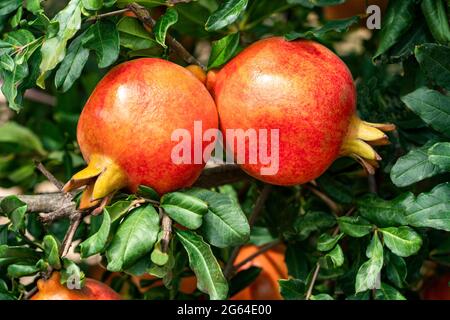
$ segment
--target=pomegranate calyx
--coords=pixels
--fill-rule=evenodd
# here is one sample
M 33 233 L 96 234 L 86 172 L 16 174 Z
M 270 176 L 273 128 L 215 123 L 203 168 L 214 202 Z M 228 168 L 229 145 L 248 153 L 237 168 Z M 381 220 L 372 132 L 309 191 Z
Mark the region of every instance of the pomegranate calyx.
M 205 72 L 200 66 L 196 65 L 189 65 L 184 68 L 186 69 L 192 73 L 198 80 L 204 84 L 206 84 L 207 76 Z
M 369 174 L 374 174 L 376 168 L 378 168 L 378 163 L 382 158 L 373 148 L 373 146 L 389 145 L 389 140 L 385 132 L 395 130 L 395 125 L 391 124 L 372 123 L 361 120 L 358 116 L 354 115 L 351 119 L 348 132 L 341 148 L 340 155 L 343 156 L 348 156 L 353 158 L 360 163 Z
M 81 210 L 92 208 L 100 204 L 101 210 L 110 201 L 115 192 L 127 186 L 128 182 L 127 176 L 124 170 L 110 158 L 105 156 L 96 154 L 91 156 L 88 166 L 74 175 L 66 184 L 62 191 L 69 192 L 82 186 L 86 186 L 81 197 L 79 208 Z

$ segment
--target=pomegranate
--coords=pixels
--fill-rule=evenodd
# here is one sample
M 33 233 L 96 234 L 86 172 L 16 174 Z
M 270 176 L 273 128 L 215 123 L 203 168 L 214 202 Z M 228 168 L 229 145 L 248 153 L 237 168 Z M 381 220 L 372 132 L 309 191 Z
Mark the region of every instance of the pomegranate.
M 121 296 L 105 284 L 90 278 L 85 279 L 85 285 L 80 289 L 69 289 L 60 283 L 60 272 L 54 272 L 50 278 L 46 280 L 44 279 L 40 279 L 37 284 L 38 292 L 30 298 L 33 300 L 121 300 Z
M 450 279 L 450 272 L 442 275 L 436 276 L 432 278 L 425 282 L 424 287 L 421 294 L 423 300 L 450 300 L 450 285 L 449 287 Z
M 281 300 L 281 298 L 278 282 L 279 279 L 288 279 L 288 274 L 287 267 L 284 261 L 284 256 L 285 248 L 281 246 L 270 250 L 258 256 L 239 269 L 241 270 L 246 269 L 252 266 L 262 268 L 261 272 L 253 283 L 232 297 L 231 300 Z M 239 263 L 259 250 L 257 246 L 250 245 L 241 249 L 235 263 Z
M 191 157 L 191 162 L 178 164 L 172 160 L 172 150 L 180 142 L 172 140 L 172 133 L 177 129 L 182 129 L 193 137 L 197 135 L 203 136 L 205 130 L 218 128 L 218 117 L 214 102 L 204 85 L 188 70 L 165 60 L 154 58 L 142 58 L 123 63 L 115 67 L 99 82 L 82 111 L 77 128 L 77 139 L 84 158 L 88 163 L 88 167 L 74 175 L 64 188 L 66 192 L 86 185 L 80 204 L 80 210 L 105 204 L 118 189 L 127 188 L 134 193 L 140 184 L 154 188 L 160 194 L 189 186 L 196 180 L 204 166 L 207 159 L 196 161 Z M 194 133 L 195 121 L 201 121 L 201 125 Z M 204 141 L 200 145 L 203 151 L 209 143 Z M 194 138 L 190 149 L 194 150 Z
M 384 131 L 394 130 L 394 125 L 370 123 L 360 120 L 356 113 L 356 92 L 351 73 L 343 62 L 331 51 L 319 43 L 302 40 L 289 42 L 279 36 L 258 41 L 244 50 L 229 62 L 219 71 L 208 72 L 207 86 L 214 96 L 219 114 L 221 129 L 225 136 L 228 129 L 256 130 L 265 129 L 269 131 L 278 130 L 279 140 L 275 146 L 270 139 L 265 143 L 254 144 L 249 148 L 250 143 L 245 144 L 245 161 L 238 163 L 248 174 L 260 180 L 277 185 L 294 185 L 308 182 L 318 177 L 340 156 L 349 156 L 355 158 L 372 174 L 380 157 L 371 146 L 389 143 Z M 247 161 L 251 152 L 255 155 L 270 154 L 271 150 L 278 153 L 278 171 L 274 174 L 263 174 L 262 168 L 267 167 L 267 158 L 258 158 L 256 162 Z M 236 157 L 237 143 L 236 139 L 226 141 L 227 150 Z

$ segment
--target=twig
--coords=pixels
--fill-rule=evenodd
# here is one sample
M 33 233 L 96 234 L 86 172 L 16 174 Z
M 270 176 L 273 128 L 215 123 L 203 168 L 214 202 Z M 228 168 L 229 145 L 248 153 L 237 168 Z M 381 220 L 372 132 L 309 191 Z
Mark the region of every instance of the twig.
M 77 229 L 80 224 L 82 216 L 81 212 L 76 211 L 78 212 L 72 216 L 71 219 L 70 225 L 68 231 L 67 231 L 61 246 L 60 256 L 63 257 L 67 255 L 72 244 L 73 238 Z
M 305 184 L 304 187 L 308 189 L 324 202 L 330 209 L 334 214 L 339 215 L 341 214 L 342 210 L 341 206 L 340 206 L 324 193 L 313 186 L 314 185 L 309 184 Z
M 320 264 L 318 261 L 316 264 L 316 267 L 314 271 L 313 276 L 307 291 L 305 299 L 308 300 L 309 300 L 312 294 L 313 289 L 319 273 L 320 269 Z
M 189 3 L 193 1 L 194 0 L 168 0 L 165 2 L 169 5 L 174 5 L 180 3 Z
M 189 64 L 194 64 L 199 66 L 206 71 L 206 67 L 193 56 L 174 38 L 168 34 L 166 36 L 166 44 L 182 59 Z M 149 27 L 153 29 L 156 25 L 156 21 L 151 17 L 147 9 L 140 5 L 136 3 L 132 3 L 127 6 L 137 17 L 140 21 Z
M 266 244 L 260 247 L 258 251 L 252 254 L 234 266 L 233 268 L 235 271 L 237 270 L 246 264 L 251 261 L 258 256 L 273 248 L 282 243 L 283 242 L 279 239 L 278 239 L 274 241 Z
M 113 16 L 120 15 L 126 12 L 130 11 L 130 9 L 128 8 L 124 8 L 126 9 L 123 9 L 115 11 L 105 13 L 93 16 L 87 19 L 86 21 L 90 21 L 89 22 L 98 20 L 104 18 Z
M 249 224 L 251 228 L 259 216 L 264 206 L 264 204 L 268 197 L 272 188 L 272 186 L 268 184 L 265 184 L 263 189 L 260 194 L 256 202 L 251 215 L 249 219 Z M 242 246 L 238 246 L 233 249 L 223 271 L 224 275 L 228 280 L 233 274 L 235 269 L 233 266 L 234 262 L 236 259 Z
M 31 290 L 24 295 L 24 300 L 29 300 L 38 290 L 37 286 L 34 286 Z
M 62 190 L 63 186 L 63 185 L 64 184 L 54 177 L 54 175 L 49 172 L 41 162 L 37 162 L 36 167 L 50 182 L 58 188 L 58 190 Z

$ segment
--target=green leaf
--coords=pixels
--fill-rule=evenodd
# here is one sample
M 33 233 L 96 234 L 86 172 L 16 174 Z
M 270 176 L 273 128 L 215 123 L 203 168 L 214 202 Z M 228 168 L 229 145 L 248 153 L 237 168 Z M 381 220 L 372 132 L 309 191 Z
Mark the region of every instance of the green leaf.
M 118 22 L 117 29 L 119 32 L 120 41 L 120 45 L 126 48 L 133 50 L 140 50 L 147 49 L 159 46 L 157 42 L 153 39 L 149 33 L 142 25 L 137 19 L 130 17 L 124 17 Z
M 6 266 L 11 264 L 20 262 L 23 263 L 36 263 L 39 258 L 40 258 L 40 254 L 34 250 L 27 247 L 14 246 L 0 245 L 0 266 Z
M 22 2 L 22 0 L 3 0 L 2 3 L 2 5 L 0 9 L 0 16 L 5 15 L 7 15 L 18 9 L 18 8 Z
M 444 95 L 434 90 L 426 88 L 420 88 L 415 91 L 401 98 L 401 99 L 407 106 L 411 110 L 421 117 L 424 122 L 431 126 L 435 130 L 444 134 L 448 137 L 450 137 L 450 126 L 447 124 L 450 123 L 450 97 Z
M 296 279 L 306 280 L 308 273 L 308 264 L 306 255 L 301 248 L 292 245 L 288 245 L 285 254 L 285 262 L 288 269 L 288 274 Z
M 13 72 L 15 67 L 15 63 L 13 59 L 10 55 L 6 54 L 5 54 L 1 56 L 0 57 L 0 67 L 6 70 L 6 71 Z
M 140 207 L 132 211 L 126 219 L 121 223 L 108 248 L 106 254 L 108 262 L 107 269 L 110 271 L 119 271 L 130 266 L 146 254 L 150 253 L 156 241 L 159 230 L 159 218 L 158 214 L 152 206 L 148 206 Z
M 185 192 L 204 201 L 208 204 L 208 211 L 204 216 L 201 231 L 206 240 L 212 245 L 221 248 L 223 248 L 244 243 L 249 239 L 250 229 L 246 216 L 238 204 L 228 194 L 222 194 L 199 188 L 191 188 Z
M 386 266 L 386 271 L 388 279 L 396 286 L 401 288 L 405 285 L 406 281 L 407 273 L 407 268 L 405 260 L 401 257 L 386 251 L 388 260 Z
M 174 220 L 184 226 L 190 229 L 195 229 L 199 228 L 202 224 L 203 217 L 208 211 L 208 204 L 204 201 L 196 197 L 180 192 L 172 192 L 164 195 L 161 199 L 161 206 L 168 215 Z
M 89 56 L 89 49 L 83 48 L 81 40 L 84 34 L 77 37 L 70 45 L 68 49 L 67 54 L 61 64 L 55 75 L 55 84 L 56 88 L 61 88 L 62 92 L 66 92 L 71 88 L 73 84 L 80 76 Z
M 54 268 L 56 269 L 60 269 L 61 267 L 61 263 L 59 255 L 59 245 L 56 239 L 51 235 L 46 235 L 43 240 L 43 244 L 46 261 Z
M 311 295 L 310 300 L 333 300 L 335 299 L 328 294 L 322 293 L 321 294 L 313 295 Z
M 286 40 L 291 41 L 295 40 L 299 38 L 313 39 L 315 38 L 320 39 L 322 38 L 331 32 L 343 33 L 348 31 L 350 27 L 359 22 L 359 16 L 355 16 L 347 19 L 327 21 L 324 25 L 315 29 L 304 32 L 291 32 L 285 35 Z
M 115 62 L 118 58 L 120 49 L 119 40 L 119 34 L 116 26 L 113 22 L 106 20 L 101 20 L 88 28 L 82 40 L 83 46 L 88 49 L 94 50 L 97 56 L 97 60 L 99 68 L 106 68 Z
M 299 4 L 303 6 L 308 8 L 312 8 L 315 6 L 323 7 L 326 6 L 331 6 L 344 3 L 347 0 L 287 0 L 287 3 L 292 4 Z
M 428 154 L 431 145 L 427 144 L 424 146 L 410 151 L 405 155 L 399 158 L 392 168 L 390 174 L 391 179 L 394 184 L 399 187 L 405 187 L 417 182 L 444 172 L 444 170 L 430 161 Z
M 355 217 L 350 217 L 344 216 L 342 217 L 338 217 L 337 220 L 339 225 L 340 231 L 352 237 L 360 238 L 368 234 L 372 231 L 373 227 L 368 221 L 363 218 L 359 216 Z
M 450 171 L 450 142 L 444 142 L 442 143 L 437 143 L 431 147 L 428 151 L 429 161 L 443 170 L 448 171 Z
M 0 245 L 6 245 L 8 241 L 8 223 L 1 225 L 0 226 Z
M 331 227 L 337 223 L 335 219 L 331 214 L 319 211 L 311 211 L 300 217 L 295 221 L 294 225 L 294 229 L 297 231 L 299 240 L 304 240 L 309 237 L 309 235 L 313 232 Z
M 437 42 L 444 44 L 450 44 L 450 28 L 446 11 L 444 4 L 444 0 L 421 0 L 421 8 L 427 22 L 429 28 L 433 36 Z
M 41 155 L 45 155 L 46 153 L 39 138 L 29 129 L 14 122 L 7 122 L 0 126 L 0 143 L 12 143 L 22 147 L 27 150 L 35 151 Z
M 406 300 L 406 298 L 396 289 L 384 283 L 381 283 L 381 285 L 380 289 L 377 289 L 375 293 L 375 299 L 378 300 Z
M 75 263 L 67 258 L 63 258 L 63 268 L 61 271 L 61 284 L 66 286 L 69 289 L 80 289 L 84 286 L 85 280 L 85 274 L 81 271 L 79 266 Z
M 4 215 L 8 217 L 12 225 L 12 230 L 16 232 L 23 232 L 25 229 L 25 214 L 27 210 L 27 205 L 15 196 L 11 195 L 4 198 L 0 201 L 0 212 Z
M 273 241 L 277 239 L 276 238 L 272 236 L 269 229 L 264 227 L 254 226 L 251 230 L 250 238 L 249 243 L 253 244 L 257 246 L 261 246 L 268 243 Z
M 280 288 L 280 292 L 282 296 L 285 300 L 300 300 L 304 299 L 306 288 L 305 284 L 303 281 L 296 279 L 287 279 L 289 280 L 279 279 L 278 282 Z
M 340 245 L 336 245 L 333 250 L 332 250 L 323 257 L 320 262 L 323 267 L 327 269 L 333 268 L 337 268 L 343 265 L 344 261 L 344 255 L 342 249 Z
M 410 194 L 406 194 L 394 199 L 389 201 L 386 201 L 377 197 L 373 195 L 369 195 L 361 198 L 357 203 L 358 205 L 358 210 L 361 215 L 362 216 L 370 221 L 380 227 L 400 226 L 406 224 L 405 211 L 402 202 L 411 199 L 409 198 L 413 196 Z
M 228 62 L 232 58 L 234 57 L 237 52 L 239 46 L 240 34 L 238 33 L 232 33 L 216 41 L 213 41 L 212 44 L 211 52 L 208 63 L 208 69 L 218 68 Z
M 152 188 L 147 186 L 141 185 L 138 187 L 137 194 L 138 195 L 144 198 L 156 201 L 160 201 L 160 197 L 156 191 Z
M 414 28 L 410 28 L 392 48 L 387 52 L 388 59 L 388 63 L 396 63 L 405 61 L 414 54 L 414 52 L 417 46 L 421 46 L 431 41 L 432 40 L 427 27 L 425 21 L 418 21 Z
M 402 257 L 407 257 L 414 254 L 418 252 L 422 245 L 422 239 L 419 234 L 409 227 L 405 226 L 402 226 L 397 228 L 395 227 L 384 228 L 378 229 L 382 232 L 385 245 L 395 254 Z
M 191 268 L 195 274 L 197 279 L 197 288 L 203 292 L 209 294 L 211 300 L 223 300 L 227 298 L 228 290 L 228 284 L 223 274 L 220 266 L 212 252 L 210 246 L 203 241 L 202 237 L 190 231 L 185 231 L 177 230 L 176 235 L 184 247 L 188 254 L 189 258 L 189 263 Z
M 3 83 L 1 89 L 9 104 L 8 104 L 10 108 L 18 112 L 21 108 L 23 93 L 20 89 L 20 85 L 24 82 L 26 77 L 29 75 L 29 71 L 27 63 L 18 64 L 14 62 L 13 70 L 11 71 L 4 70 L 0 73 L 3 79 Z
M 100 10 L 103 6 L 103 0 L 82 0 L 82 4 L 85 9 L 88 10 Z
M 177 11 L 173 8 L 168 8 L 170 9 L 167 9 L 164 15 L 160 17 L 156 23 L 153 31 L 155 36 L 156 41 L 162 46 L 167 49 L 167 45 L 165 43 L 166 36 L 168 29 L 178 21 L 178 15 Z
M 95 254 L 100 253 L 105 249 L 109 234 L 111 225 L 111 219 L 108 210 L 104 209 L 102 214 L 103 218 L 102 223 L 98 231 L 80 244 L 81 257 L 86 258 Z
M 130 200 L 120 200 L 109 206 L 105 207 L 109 214 L 111 219 L 111 223 L 115 223 L 114 222 L 119 220 L 126 214 L 127 214 L 132 207 L 132 201 Z
M 415 199 L 411 194 L 408 200 L 403 203 L 403 205 L 406 209 L 406 217 L 408 224 L 414 227 L 428 227 L 441 230 L 450 231 L 450 183 L 444 183 L 435 187 L 429 192 L 420 194 Z
M 57 34 L 50 38 L 47 38 L 43 43 L 41 48 L 42 60 L 40 64 L 40 74 L 37 83 L 41 88 L 45 88 L 45 80 L 49 72 L 55 68 L 64 58 L 66 53 L 66 47 L 67 41 L 73 37 L 80 28 L 81 24 L 81 0 L 71 0 L 65 8 L 57 13 L 52 22 L 59 22 L 59 30 Z
M 229 296 L 232 297 L 239 292 L 244 289 L 256 280 L 261 273 L 262 269 L 254 266 L 253 266 L 246 269 L 239 271 L 230 281 L 230 283 Z
M 205 29 L 210 32 L 219 30 L 231 24 L 237 20 L 241 13 L 245 10 L 249 0 L 224 0 L 220 5 L 216 11 L 208 18 L 205 25 Z
M 370 244 L 367 249 L 366 254 L 369 260 L 362 264 L 358 271 L 356 278 L 355 289 L 356 293 L 363 292 L 367 290 L 377 288 L 380 277 L 380 273 L 383 266 L 383 248 L 377 234 L 375 233 Z
M 24 5 L 25 9 L 26 9 L 36 15 L 37 14 L 43 11 L 41 7 L 40 0 L 26 0 L 25 2 L 24 0 Z
M 35 265 L 17 264 L 12 264 L 8 266 L 7 271 L 8 276 L 12 278 L 18 278 L 32 275 L 38 272 L 39 270 Z
M 379 56 L 383 54 L 401 39 L 406 32 L 410 28 L 414 21 L 415 15 L 415 1 L 390 1 L 389 5 L 383 21 L 382 28 L 380 34 L 380 42 L 378 49 L 373 58 L 374 59 L 378 58 Z
M 420 65 L 422 70 L 425 72 L 428 78 L 433 80 L 440 86 L 450 91 L 450 47 L 432 43 L 426 43 L 415 48 L 415 54 L 416 58 Z
M 317 250 L 324 252 L 324 251 L 328 251 L 334 248 L 338 242 L 344 235 L 345 234 L 341 233 L 337 235 L 331 235 L 327 233 L 322 233 L 324 234 L 320 235 L 317 241 Z

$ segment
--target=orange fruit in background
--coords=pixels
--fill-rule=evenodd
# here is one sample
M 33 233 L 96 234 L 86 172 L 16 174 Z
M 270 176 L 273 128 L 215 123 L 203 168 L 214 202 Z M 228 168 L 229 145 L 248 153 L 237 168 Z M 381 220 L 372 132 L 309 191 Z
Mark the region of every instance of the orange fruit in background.
M 264 253 L 258 256 L 251 261 L 240 268 L 239 271 L 244 270 L 252 266 L 258 267 L 262 269 L 261 272 L 254 282 L 231 298 L 231 300 L 282 300 L 279 290 L 278 280 L 288 278 L 288 272 L 287 267 L 284 261 L 285 253 L 285 246 L 279 246 Z M 235 264 L 238 264 L 251 255 L 259 250 L 258 246 L 250 245 L 242 248 L 236 260 Z
M 122 300 L 121 296 L 105 284 L 90 278 L 85 279 L 85 285 L 80 289 L 70 289 L 60 283 L 61 276 L 59 272 L 54 272 L 49 279 L 40 279 L 37 284 L 38 292 L 32 296 L 31 300 Z
M 348 0 L 344 3 L 339 5 L 333 6 L 324 7 L 323 11 L 325 19 L 330 20 L 335 20 L 349 18 L 353 16 L 366 13 L 366 0 Z M 382 12 L 384 12 L 388 4 L 388 0 L 368 0 L 367 3 L 368 6 L 372 5 L 376 5 L 380 6 Z
M 450 289 L 449 285 L 450 279 L 450 272 L 443 275 L 435 276 L 427 280 L 424 285 L 421 294 L 423 300 L 450 300 Z

